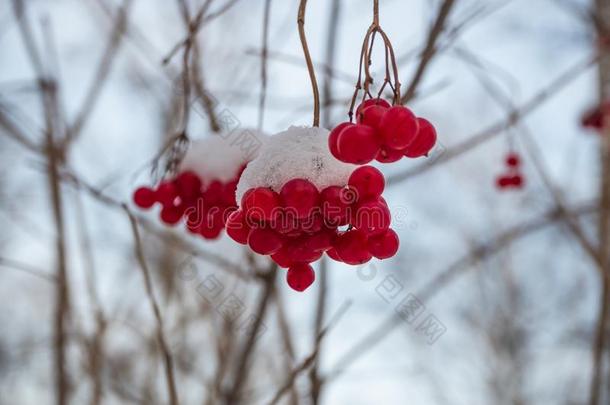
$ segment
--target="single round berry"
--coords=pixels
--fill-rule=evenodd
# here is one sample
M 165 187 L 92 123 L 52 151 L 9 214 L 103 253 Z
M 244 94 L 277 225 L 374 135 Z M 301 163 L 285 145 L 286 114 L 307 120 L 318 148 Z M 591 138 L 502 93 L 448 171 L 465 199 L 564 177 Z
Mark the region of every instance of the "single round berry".
M 186 171 L 179 174 L 176 180 L 176 184 L 180 197 L 187 199 L 196 197 L 201 194 L 201 187 L 202 183 L 199 177 L 195 173 L 190 171 Z
M 278 194 L 269 188 L 259 187 L 247 192 L 242 199 L 242 208 L 247 218 L 254 221 L 267 221 L 272 220 L 277 213 L 280 202 Z
M 358 194 L 358 199 L 378 198 L 382 193 L 385 186 L 385 180 L 383 175 L 379 170 L 372 166 L 362 166 L 353 171 L 348 180 L 348 184 L 355 189 Z
M 344 187 L 336 186 L 330 186 L 321 191 L 320 198 L 320 202 L 326 226 L 339 226 L 346 225 L 349 221 L 349 210 L 350 204 L 346 199 L 343 192 Z
M 339 135 L 342 131 L 348 127 L 355 125 L 355 124 L 348 122 L 343 122 L 335 127 L 330 133 L 328 140 L 329 149 L 332 155 L 339 160 L 343 160 L 340 156 L 337 143 L 338 143 L 338 139 Z
M 319 201 L 320 195 L 315 185 L 306 179 L 293 179 L 284 184 L 280 192 L 280 200 L 283 207 L 289 210 L 295 210 L 297 218 L 305 218 L 309 216 L 315 207 L 319 206 Z
M 160 215 L 160 220 L 169 225 L 174 225 L 178 223 L 182 217 L 183 211 L 177 207 L 170 206 L 166 206 L 161 209 Z
M 285 247 L 283 247 L 275 253 L 271 255 L 271 259 L 279 266 L 283 268 L 287 268 L 293 265 L 294 261 L 289 250 Z
M 174 206 L 176 200 L 178 196 L 178 190 L 174 182 L 171 181 L 161 182 L 156 191 L 157 200 L 165 207 L 168 206 Z
M 366 164 L 375 158 L 379 150 L 379 146 L 375 129 L 367 126 L 358 124 L 346 128 L 338 135 L 337 144 L 338 151 L 340 156 L 340 160 L 348 163 L 361 164 Z
M 377 129 L 383 116 L 388 109 L 384 107 L 377 105 L 372 105 L 365 108 L 358 114 L 357 119 L 358 124 L 366 125 L 373 128 Z
M 368 107 L 373 106 L 377 106 L 381 107 L 385 109 L 388 109 L 392 106 L 387 101 L 379 98 L 372 98 L 374 99 L 369 99 L 364 101 L 357 107 L 356 112 L 356 117 L 358 117 L 362 111 Z
M 372 255 L 378 259 L 384 259 L 389 258 L 393 256 L 397 253 L 399 246 L 399 239 L 397 233 L 391 229 L 388 229 L 387 231 L 379 235 L 369 237 L 368 242 L 368 247 L 369 251 Z
M 391 221 L 391 214 L 386 204 L 378 200 L 370 200 L 357 205 L 352 219 L 353 226 L 369 235 L 376 235 L 384 232 L 389 228 Z
M 338 262 L 343 262 L 343 261 L 339 256 L 335 248 L 332 248 L 328 250 L 327 249 L 326 253 L 330 258 Z
M 382 146 L 376 156 L 376 160 L 382 163 L 391 163 L 395 162 L 399 160 L 404 156 L 405 150 L 403 149 L 393 149 L 386 146 Z
M 303 263 L 299 263 L 294 265 L 289 268 L 286 276 L 287 282 L 290 287 L 295 290 L 301 292 L 305 290 L 314 282 L 315 278 L 315 274 L 312 267 L 308 264 Z
M 430 122 L 422 118 L 417 118 L 419 125 L 419 131 L 416 138 L 411 145 L 408 146 L 405 151 L 405 157 L 414 158 L 422 156 L 427 156 L 430 151 L 435 145 L 437 137 L 435 129 Z
M 248 225 L 243 210 L 237 210 L 232 213 L 229 216 L 226 223 L 226 229 L 227 235 L 237 242 L 241 244 L 247 244 L 250 229 Z
M 518 167 L 520 164 L 520 160 L 519 156 L 515 153 L 511 153 L 507 155 L 506 160 L 506 165 L 510 167 Z
M 403 149 L 410 145 L 417 137 L 419 125 L 416 116 L 407 108 L 400 106 L 396 106 L 387 110 L 383 116 L 379 124 L 379 134 L 384 145 L 394 149 Z
M 262 255 L 270 255 L 276 253 L 282 246 L 282 239 L 277 233 L 269 229 L 261 228 L 251 229 L 248 238 L 248 244 L 253 251 Z
M 348 264 L 353 265 L 363 264 L 369 261 L 372 256 L 368 249 L 367 242 L 368 238 L 366 234 L 360 230 L 356 229 L 351 230 L 343 233 L 336 238 L 334 247 L 336 254 L 340 259 L 342 261 Z
M 136 205 L 141 208 L 147 209 L 152 207 L 157 200 L 156 192 L 150 188 L 146 187 L 141 187 L 136 189 L 133 195 L 133 200 Z

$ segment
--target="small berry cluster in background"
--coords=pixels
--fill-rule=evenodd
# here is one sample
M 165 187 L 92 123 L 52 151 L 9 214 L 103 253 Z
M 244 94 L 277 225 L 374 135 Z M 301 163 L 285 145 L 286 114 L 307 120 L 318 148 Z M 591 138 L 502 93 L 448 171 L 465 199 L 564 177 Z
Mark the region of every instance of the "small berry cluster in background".
M 342 162 L 362 165 L 368 163 L 374 159 L 383 163 L 389 163 L 397 161 L 403 157 L 415 158 L 427 155 L 436 143 L 436 131 L 430 122 L 423 118 L 416 117 L 408 108 L 399 105 L 393 106 L 383 99 L 377 98 L 363 101 L 356 110 L 356 124 L 349 122 L 341 123 L 332 130 L 328 142 L 331 153 Z
M 606 128 L 608 124 L 608 117 L 610 114 L 610 102 L 605 102 L 588 111 L 584 114 L 581 120 L 581 125 L 585 128 L 591 129 L 595 131 L 599 132 Z
M 343 186 L 329 186 L 320 191 L 312 182 L 301 178 L 293 179 L 284 184 L 278 193 L 268 187 L 252 188 L 245 192 L 241 200 L 241 208 L 230 215 L 227 222 L 227 234 L 237 242 L 248 245 L 255 253 L 270 256 L 280 267 L 288 268 L 287 281 L 290 287 L 302 292 L 314 282 L 315 274 L 310 264 L 319 260 L 325 251 L 334 260 L 352 265 L 367 263 L 373 256 L 382 259 L 392 257 L 398 250 L 398 236 L 390 228 L 391 216 L 385 200 L 381 196 L 385 183 L 382 172 L 370 166 L 363 166 L 355 170 L 349 178 L 348 184 Z M 344 232 L 339 227 L 349 227 Z
M 161 205 L 160 217 L 161 221 L 168 225 L 175 225 L 184 218 L 188 230 L 192 233 L 197 234 L 206 239 L 214 239 L 218 237 L 224 228 L 226 219 L 237 207 L 235 199 L 235 191 L 242 168 L 236 178 L 226 183 L 216 180 L 211 181 L 205 184 L 199 176 L 190 170 L 181 173 L 173 179 L 160 182 L 156 189 L 145 187 L 138 188 L 133 195 L 134 203 L 140 208 L 149 209 L 156 203 Z
M 520 169 L 521 160 L 518 154 L 514 152 L 510 152 L 507 156 L 505 160 L 506 167 L 508 172 L 499 176 L 496 180 L 496 185 L 499 189 L 503 190 L 510 189 L 519 189 L 523 188 L 524 184 L 524 179 Z

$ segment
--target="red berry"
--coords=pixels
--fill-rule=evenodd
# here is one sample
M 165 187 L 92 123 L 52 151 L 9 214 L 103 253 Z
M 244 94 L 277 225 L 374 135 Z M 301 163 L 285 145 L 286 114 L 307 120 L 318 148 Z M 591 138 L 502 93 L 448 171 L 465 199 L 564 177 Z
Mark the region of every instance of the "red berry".
M 157 200 L 164 206 L 171 206 L 175 205 L 176 198 L 178 197 L 178 190 L 174 182 L 167 181 L 161 183 L 158 187 L 156 191 Z
M 317 211 L 300 221 L 300 226 L 301 230 L 309 234 L 314 234 L 318 232 L 323 228 L 324 224 L 324 220 L 321 212 Z
M 289 251 L 286 247 L 284 247 L 272 255 L 271 256 L 272 260 L 279 266 L 283 268 L 287 268 L 293 265 L 294 261 Z
M 236 189 L 238 180 L 234 180 L 224 184 L 222 194 L 222 199 L 223 203 L 229 206 L 237 206 L 236 199 Z
M 411 145 L 408 146 L 405 151 L 405 156 L 412 158 L 423 156 L 427 156 L 430 151 L 434 146 L 436 142 L 436 131 L 430 122 L 422 118 L 418 118 L 419 126 L 419 131 L 416 138 Z
M 305 218 L 309 216 L 314 208 L 319 205 L 319 193 L 315 185 L 305 179 L 293 179 L 284 184 L 280 192 L 280 200 L 283 207 L 289 210 L 293 210 L 296 214 L 297 218 Z
M 501 189 L 502 189 L 506 188 L 510 186 L 512 182 L 512 180 L 510 177 L 504 176 L 498 176 L 496 180 L 496 186 Z
M 245 193 L 242 199 L 242 208 L 247 218 L 254 221 L 259 221 L 272 220 L 278 213 L 278 209 L 280 202 L 278 194 L 269 188 L 259 187 Z
M 315 274 L 312 267 L 309 265 L 304 263 L 300 263 L 294 265 L 289 268 L 286 277 L 288 285 L 293 289 L 297 291 L 301 292 L 305 290 L 314 282 L 315 278 Z
M 389 258 L 393 256 L 397 253 L 399 246 L 399 240 L 398 236 L 395 231 L 389 229 L 382 234 L 370 237 L 368 240 L 368 248 L 370 253 L 375 257 L 379 259 L 384 259 Z
M 329 149 L 331 153 L 336 159 L 341 160 L 337 145 L 338 137 L 341 132 L 346 128 L 354 125 L 353 123 L 347 122 L 343 122 L 335 127 L 330 133 L 328 139 Z
M 253 251 L 262 255 L 270 255 L 276 253 L 282 246 L 282 240 L 278 234 L 270 229 L 261 228 L 251 229 L 248 238 L 248 244 Z
M 217 180 L 213 180 L 207 187 L 203 193 L 203 197 L 207 205 L 220 205 L 223 201 L 223 184 Z
M 510 183 L 513 187 L 518 188 L 522 188 L 524 184 L 524 181 L 522 176 L 518 174 L 509 178 Z
M 237 242 L 241 244 L 247 244 L 248 238 L 250 232 L 250 228 L 247 223 L 245 216 L 242 210 L 237 210 L 230 214 L 227 220 L 226 225 L 226 229 L 227 235 Z
M 379 150 L 379 146 L 375 131 L 373 128 L 363 125 L 357 124 L 346 128 L 340 133 L 337 139 L 337 148 L 342 161 L 349 163 L 360 164 L 366 164 L 375 158 Z
M 327 250 L 331 248 L 337 235 L 335 231 L 324 229 L 312 235 L 308 239 L 308 244 L 311 248 L 313 250 L 317 252 L 322 252 Z
M 160 215 L 160 219 L 165 223 L 169 225 L 174 225 L 179 222 L 183 215 L 183 211 L 177 207 L 170 206 L 166 206 L 161 209 Z
M 199 177 L 194 173 L 190 171 L 186 171 L 178 175 L 176 179 L 176 185 L 180 196 L 187 199 L 197 197 L 201 192 L 201 187 L 202 183 Z
M 369 99 L 364 101 L 357 107 L 356 112 L 356 117 L 358 117 L 362 111 L 368 107 L 373 106 L 377 106 L 381 107 L 385 109 L 388 109 L 392 106 L 387 101 L 379 98 L 372 98 L 374 99 Z
M 377 169 L 372 166 L 362 166 L 353 171 L 348 180 L 348 184 L 355 189 L 358 194 L 358 200 L 369 198 L 378 198 L 383 192 L 385 185 L 385 180 L 383 174 Z
M 356 209 L 352 218 L 352 222 L 356 228 L 368 234 L 373 235 L 382 233 L 389 228 L 391 221 L 391 214 L 387 206 L 383 202 L 376 200 L 371 200 L 357 205 Z
M 292 234 L 297 231 L 298 231 L 300 235 L 301 229 L 301 224 L 297 216 L 295 209 L 289 209 L 282 207 L 280 207 L 276 216 L 271 224 L 273 229 L 277 232 L 283 235 Z
M 287 247 L 290 253 L 291 258 L 296 262 L 305 262 L 309 263 L 317 260 L 321 257 L 322 253 L 320 249 L 320 245 L 310 236 L 301 236 L 291 241 L 290 241 Z
M 147 209 L 153 206 L 157 199 L 155 191 L 150 188 L 146 187 L 141 187 L 136 189 L 133 195 L 133 200 L 136 205 L 141 208 Z
M 210 240 L 218 238 L 220 234 L 222 231 L 223 227 L 210 223 L 207 221 L 200 226 L 199 230 L 199 234 L 204 238 Z
M 363 109 L 357 117 L 357 122 L 360 124 L 369 126 L 373 128 L 378 128 L 380 122 L 384 114 L 388 108 L 377 105 L 372 105 Z
M 379 133 L 383 144 L 394 149 L 403 149 L 410 145 L 416 138 L 419 126 L 417 118 L 410 110 L 405 107 L 400 106 L 396 106 L 387 110 L 383 116 L 379 124 Z
M 406 149 L 393 149 L 386 146 L 382 146 L 379 151 L 376 157 L 376 160 L 382 163 L 392 163 L 397 161 L 401 159 L 404 155 Z
M 327 249 L 326 253 L 330 258 L 338 262 L 343 262 L 343 261 L 339 256 L 335 248 L 332 248 L 328 250 Z
M 506 162 L 507 166 L 514 167 L 516 167 L 520 165 L 520 161 L 519 156 L 515 153 L 510 153 L 506 158 Z
M 367 243 L 367 235 L 363 232 L 357 229 L 353 229 L 337 236 L 334 247 L 337 255 L 343 262 L 352 265 L 364 264 L 369 261 L 372 256 L 370 252 L 369 254 Z
M 345 188 L 338 186 L 330 186 L 321 191 L 320 195 L 321 199 L 321 205 L 322 211 L 326 225 L 333 226 L 337 226 L 346 225 L 349 221 L 349 209 L 350 203 L 346 201 L 343 189 Z

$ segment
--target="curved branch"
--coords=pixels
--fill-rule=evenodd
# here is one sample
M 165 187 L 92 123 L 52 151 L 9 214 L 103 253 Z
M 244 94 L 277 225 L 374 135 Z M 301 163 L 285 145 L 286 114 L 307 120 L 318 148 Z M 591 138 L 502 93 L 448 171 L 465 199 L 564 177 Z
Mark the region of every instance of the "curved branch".
M 298 24 L 299 35 L 302 46 L 312 86 L 314 101 L 314 110 L 313 127 L 319 127 L 320 105 L 320 99 L 318 87 L 312 60 L 308 47 L 304 29 L 307 0 L 300 0 L 297 22 Z

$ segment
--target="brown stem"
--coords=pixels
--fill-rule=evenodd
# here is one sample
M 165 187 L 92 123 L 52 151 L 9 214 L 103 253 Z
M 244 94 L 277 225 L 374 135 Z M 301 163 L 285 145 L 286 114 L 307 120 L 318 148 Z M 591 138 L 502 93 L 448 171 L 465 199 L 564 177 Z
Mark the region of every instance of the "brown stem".
M 303 48 L 304 55 L 306 62 L 312 86 L 314 101 L 314 108 L 313 127 L 319 127 L 320 107 L 320 97 L 314 67 L 308 47 L 304 29 L 307 0 L 300 0 L 300 2 L 297 21 L 300 40 Z

